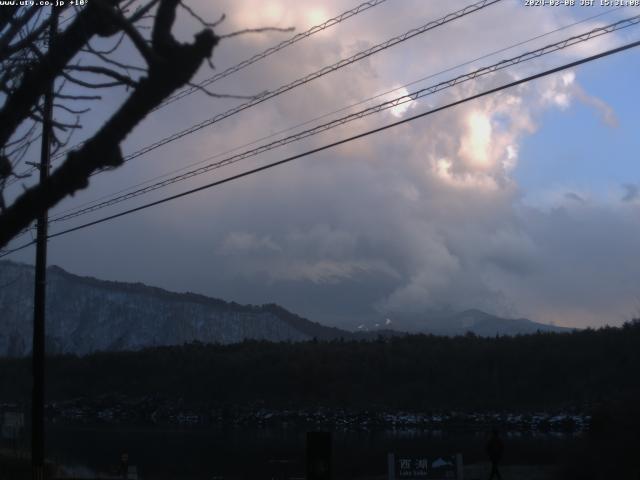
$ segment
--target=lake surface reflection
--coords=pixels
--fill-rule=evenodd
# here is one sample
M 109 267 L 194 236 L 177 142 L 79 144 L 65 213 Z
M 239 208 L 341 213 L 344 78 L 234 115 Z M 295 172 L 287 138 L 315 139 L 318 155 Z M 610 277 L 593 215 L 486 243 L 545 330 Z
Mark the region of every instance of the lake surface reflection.
M 182 479 L 187 480 L 210 480 L 216 477 L 231 478 L 279 478 L 285 472 L 294 477 L 304 475 L 304 464 L 306 432 L 315 428 L 293 426 L 271 427 L 209 427 L 177 428 L 123 425 L 75 426 L 54 424 L 47 427 L 47 456 L 56 463 L 75 468 L 77 473 L 88 474 L 99 472 L 109 473 L 117 467 L 123 452 L 128 452 L 131 465 L 136 465 L 141 479 L 146 480 Z M 487 461 L 484 451 L 488 431 L 428 430 L 420 427 L 363 431 L 334 430 L 333 435 L 333 456 L 334 478 L 354 478 L 370 475 L 384 475 L 386 471 L 386 459 L 389 452 L 434 456 L 457 453 L 462 453 L 465 464 Z M 557 465 L 580 441 L 580 436 L 571 434 L 534 432 L 504 431 L 502 435 L 505 446 L 504 464 Z

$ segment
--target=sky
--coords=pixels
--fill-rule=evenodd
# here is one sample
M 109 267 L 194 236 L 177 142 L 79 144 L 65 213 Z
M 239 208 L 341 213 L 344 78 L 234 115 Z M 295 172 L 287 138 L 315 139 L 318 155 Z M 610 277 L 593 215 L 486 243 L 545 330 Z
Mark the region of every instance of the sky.
M 48 261 L 77 274 L 112 280 L 142 282 L 179 292 L 190 291 L 242 303 L 277 303 L 312 320 L 345 328 L 410 318 L 416 328 L 431 315 L 477 308 L 493 314 L 577 327 L 618 325 L 640 314 L 640 262 L 635 261 L 640 240 L 639 91 L 640 51 L 634 49 L 479 99 L 200 193 L 51 240 Z M 350 65 L 136 159 L 117 170 L 94 176 L 88 189 L 54 207 L 52 215 L 325 115 L 332 119 L 639 13 L 639 7 L 528 7 L 518 0 L 505 0 Z M 251 95 L 271 90 L 472 3 L 467 1 L 390 0 L 295 44 L 209 87 L 217 93 Z M 639 39 L 638 25 L 533 60 L 214 171 L 110 208 L 50 227 L 52 232 L 220 179 L 402 119 L 538 72 Z M 189 4 L 206 19 L 227 18 L 215 31 L 222 34 L 246 28 L 294 26 L 299 33 L 358 4 L 350 1 L 243 0 L 199 1 Z M 124 141 L 125 154 L 238 105 L 244 100 L 212 98 L 199 91 L 152 114 Z M 201 81 L 293 35 L 268 31 L 224 39 L 213 53 L 214 72 L 205 65 L 194 80 Z M 82 140 L 122 102 L 128 92 L 114 89 L 83 118 Z M 183 10 L 174 31 L 185 42 L 202 27 Z M 13 260 L 34 263 L 32 248 L 12 255 Z M 331 113 L 393 89 L 397 90 L 337 114 Z M 545 34 L 539 38 L 479 60 L 485 55 Z M 601 13 L 597 18 L 550 33 Z M 122 59 L 134 56 L 125 46 Z

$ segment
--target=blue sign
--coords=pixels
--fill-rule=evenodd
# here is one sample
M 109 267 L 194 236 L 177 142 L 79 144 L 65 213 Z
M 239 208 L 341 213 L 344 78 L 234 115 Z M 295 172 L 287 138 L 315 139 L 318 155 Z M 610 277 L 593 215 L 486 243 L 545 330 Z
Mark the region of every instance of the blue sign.
M 388 456 L 388 466 L 389 480 L 457 480 L 462 479 L 462 457 L 460 454 L 443 456 L 438 457 L 415 455 L 406 455 L 390 453 Z

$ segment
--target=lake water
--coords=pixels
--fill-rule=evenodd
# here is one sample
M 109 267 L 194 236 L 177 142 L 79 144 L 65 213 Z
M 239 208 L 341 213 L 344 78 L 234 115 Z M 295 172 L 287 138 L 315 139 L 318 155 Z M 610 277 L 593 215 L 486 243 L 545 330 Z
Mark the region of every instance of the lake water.
M 210 480 L 215 477 L 234 478 L 270 478 L 286 469 L 290 474 L 303 476 L 306 432 L 312 428 L 292 427 L 210 427 L 176 428 L 140 426 L 86 426 L 48 425 L 47 430 L 47 456 L 58 463 L 77 468 L 76 473 L 110 472 L 118 465 L 121 453 L 125 451 L 129 454 L 130 464 L 136 465 L 142 480 Z M 353 478 L 368 475 L 384 475 L 386 471 L 386 459 L 389 452 L 420 454 L 431 456 L 462 453 L 465 464 L 486 461 L 484 448 L 488 432 L 432 430 L 403 428 L 372 431 L 333 431 L 333 456 L 334 478 Z M 515 432 L 502 432 L 505 449 L 504 464 L 557 465 L 581 440 L 577 435 L 555 433 Z

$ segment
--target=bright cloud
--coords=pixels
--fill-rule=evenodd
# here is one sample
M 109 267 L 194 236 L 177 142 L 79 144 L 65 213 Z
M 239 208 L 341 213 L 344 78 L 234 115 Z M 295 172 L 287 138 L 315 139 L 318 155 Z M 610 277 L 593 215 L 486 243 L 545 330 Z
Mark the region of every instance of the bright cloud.
M 482 308 L 496 313 L 520 315 L 561 324 L 597 324 L 609 312 L 632 308 L 639 269 L 625 256 L 636 250 L 639 239 L 637 185 L 630 180 L 619 204 L 604 206 L 591 202 L 579 202 L 568 193 L 588 198 L 581 190 L 564 189 L 550 208 L 527 206 L 514 176 L 525 142 L 532 139 L 548 113 L 567 114 L 576 103 L 586 104 L 610 126 L 617 122 L 613 108 L 581 87 L 579 70 L 556 75 L 452 108 L 385 132 L 362 139 L 167 205 L 162 211 L 125 224 L 127 234 L 85 233 L 51 246 L 61 263 L 74 271 L 123 280 L 130 278 L 181 290 L 193 290 L 241 302 L 277 302 L 315 320 L 355 327 L 373 317 L 387 325 L 399 314 L 420 314 L 437 309 Z M 566 11 L 557 19 L 550 9 L 521 9 L 519 2 L 502 2 L 486 11 L 392 48 L 258 106 L 155 154 L 153 162 L 130 163 L 141 167 L 112 173 L 110 188 L 149 176 L 149 169 L 175 169 L 177 159 L 209 156 L 277 132 L 507 45 L 576 20 Z M 466 3 L 415 1 L 383 5 L 302 42 L 214 86 L 217 91 L 240 93 L 260 92 L 282 85 L 392 36 L 415 27 Z M 301 152 L 464 97 L 523 76 L 526 67 L 498 73 L 421 100 L 404 103 L 383 114 L 361 120 L 219 172 L 217 178 Z M 210 19 L 226 12 L 225 32 L 247 27 L 296 25 L 298 32 L 346 8 L 344 2 L 230 0 L 199 3 Z M 175 118 L 201 120 L 235 104 L 195 96 L 160 113 L 139 134 L 149 140 L 176 128 Z M 225 68 L 288 36 L 284 34 L 260 34 L 223 42 L 213 59 L 218 69 Z M 98 258 L 82 254 L 88 243 L 107 253 Z M 441 76 L 410 88 L 423 87 L 450 77 Z M 512 52 L 484 60 L 482 65 L 498 61 Z M 151 246 L 148 231 L 157 231 Z M 404 87 L 393 97 L 409 93 Z
M 494 159 L 490 156 L 490 149 L 492 137 L 492 128 L 490 119 L 487 115 L 474 110 L 468 116 L 466 120 L 467 125 L 466 130 L 462 137 L 459 152 L 460 157 L 472 167 L 480 170 L 490 166 L 490 162 Z

